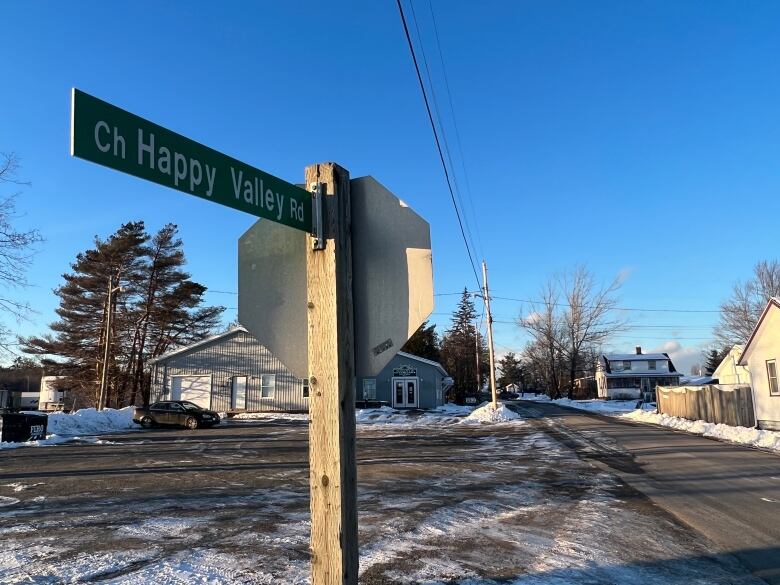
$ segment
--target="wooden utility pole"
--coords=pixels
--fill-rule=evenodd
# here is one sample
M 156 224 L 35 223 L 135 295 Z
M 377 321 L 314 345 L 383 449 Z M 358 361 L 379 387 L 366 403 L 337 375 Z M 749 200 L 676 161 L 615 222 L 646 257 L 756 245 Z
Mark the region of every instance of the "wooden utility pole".
M 349 172 L 333 163 L 310 165 L 305 170 L 306 185 L 313 190 L 319 184 L 322 190 L 324 250 L 307 245 L 308 355 L 310 391 L 309 404 L 310 427 L 309 432 L 311 534 L 311 584 L 316 585 L 351 585 L 357 583 L 358 569 L 357 512 L 355 440 L 355 384 L 352 285 L 352 262 Z
M 485 261 L 482 262 L 483 280 L 483 296 L 485 304 L 487 316 L 488 339 L 490 379 L 493 409 L 497 408 L 497 397 L 495 373 L 495 362 L 493 336 L 493 320 L 490 305 L 490 300 L 487 273 L 487 267 Z
M 100 383 L 100 389 L 98 403 L 98 410 L 104 409 L 106 401 L 107 377 L 108 367 L 110 356 L 110 352 L 112 332 L 113 294 L 114 290 L 113 279 L 113 275 L 109 275 L 108 283 L 106 309 L 106 319 L 105 317 L 106 326 L 104 336 L 104 351 L 103 360 Z

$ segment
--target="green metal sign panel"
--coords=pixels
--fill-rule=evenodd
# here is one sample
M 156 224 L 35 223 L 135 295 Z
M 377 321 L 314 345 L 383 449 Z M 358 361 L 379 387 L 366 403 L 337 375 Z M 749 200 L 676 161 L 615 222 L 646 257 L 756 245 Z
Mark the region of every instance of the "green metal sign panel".
M 312 196 L 303 189 L 85 93 L 73 88 L 71 130 L 71 155 L 263 218 L 308 232 L 312 230 Z

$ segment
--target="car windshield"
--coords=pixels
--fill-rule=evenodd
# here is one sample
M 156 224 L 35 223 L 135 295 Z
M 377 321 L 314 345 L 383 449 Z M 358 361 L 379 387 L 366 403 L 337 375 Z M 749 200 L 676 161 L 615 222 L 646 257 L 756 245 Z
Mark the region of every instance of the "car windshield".
M 201 410 L 201 407 L 193 403 L 184 401 L 180 403 L 182 407 L 186 410 L 190 411 L 194 411 Z

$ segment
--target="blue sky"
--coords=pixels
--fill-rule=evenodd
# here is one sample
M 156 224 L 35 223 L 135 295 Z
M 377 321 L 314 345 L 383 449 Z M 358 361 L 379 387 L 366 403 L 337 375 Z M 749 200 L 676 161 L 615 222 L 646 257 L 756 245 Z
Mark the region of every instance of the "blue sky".
M 736 280 L 746 278 L 757 260 L 776 257 L 780 147 L 778 55 L 780 51 L 780 4 L 773 2 L 558 2 L 549 0 L 481 3 L 432 0 L 471 189 L 464 206 L 479 255 L 489 262 L 492 292 L 498 297 L 533 298 L 546 276 L 584 262 L 604 281 L 623 274 L 622 306 L 633 308 L 716 309 Z M 436 293 L 449 293 L 475 286 L 452 210 L 394 0 L 370 2 L 233 2 L 203 3 L 9 2 L 3 7 L 5 25 L 0 44 L 6 57 L 0 101 L 0 149 L 21 155 L 23 177 L 33 182 L 20 197 L 21 225 L 38 227 L 46 239 L 29 274 L 32 287 L 21 293 L 39 312 L 18 330 L 23 333 L 44 332 L 57 304 L 52 292 L 76 254 L 89 246 L 94 235 L 108 236 L 121 222 L 143 218 L 152 230 L 170 221 L 179 223 L 193 278 L 216 291 L 236 291 L 236 241 L 254 218 L 68 156 L 70 87 L 76 87 L 287 180 L 300 182 L 305 164 L 333 159 L 356 176 L 373 175 L 432 223 Z M 716 313 L 630 312 L 635 328 L 613 341 L 616 349 L 667 347 L 686 371 L 708 339 Z M 457 152 L 427 0 L 414 3 L 450 145 Z M 511 322 L 524 310 L 519 302 L 496 299 L 498 350 L 520 349 L 526 339 Z M 457 296 L 438 296 L 435 320 L 444 327 Z M 235 296 L 210 292 L 208 301 L 236 307 Z

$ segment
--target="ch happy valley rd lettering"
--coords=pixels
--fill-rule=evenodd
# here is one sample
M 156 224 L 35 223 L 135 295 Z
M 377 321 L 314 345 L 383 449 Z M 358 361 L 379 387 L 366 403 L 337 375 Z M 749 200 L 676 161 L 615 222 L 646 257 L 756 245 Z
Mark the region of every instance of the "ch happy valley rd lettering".
M 74 89 L 72 119 L 72 155 L 200 197 L 305 231 L 311 231 L 311 195 L 303 189 L 141 118 L 82 92 Z

